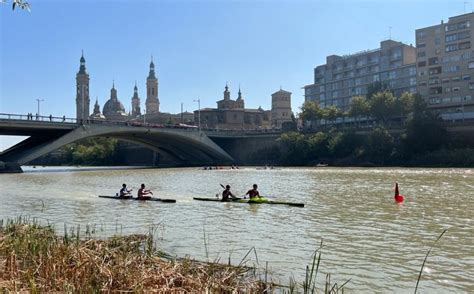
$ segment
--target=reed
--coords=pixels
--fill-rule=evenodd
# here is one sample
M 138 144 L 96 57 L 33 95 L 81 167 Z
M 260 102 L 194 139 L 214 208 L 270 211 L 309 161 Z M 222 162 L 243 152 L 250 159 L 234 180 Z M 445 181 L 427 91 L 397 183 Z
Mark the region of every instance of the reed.
M 269 289 L 270 285 L 260 281 L 251 268 L 243 265 L 234 266 L 212 262 L 198 262 L 189 258 L 175 259 L 159 250 L 154 242 L 153 229 L 145 235 L 136 235 L 112 237 L 104 240 L 94 239 L 92 235 L 96 228 L 86 227 L 84 236 L 82 236 L 80 227 L 65 227 L 63 236 L 56 235 L 54 227 L 50 225 L 42 226 L 34 219 L 20 217 L 14 220 L 0 222 L 0 288 L 2 292 L 20 292 L 27 291 L 32 293 L 57 291 L 66 292 L 100 292 L 104 291 L 143 292 L 240 292 L 261 293 Z

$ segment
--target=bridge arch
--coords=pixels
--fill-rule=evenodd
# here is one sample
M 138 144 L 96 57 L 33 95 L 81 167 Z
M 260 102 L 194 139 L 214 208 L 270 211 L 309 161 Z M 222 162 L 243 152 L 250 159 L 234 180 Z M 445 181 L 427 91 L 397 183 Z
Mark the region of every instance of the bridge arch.
M 0 154 L 0 161 L 13 162 L 23 165 L 64 146 L 85 139 L 95 137 L 106 137 L 115 138 L 139 144 L 155 150 L 155 151 L 168 153 L 179 161 L 192 165 L 204 165 L 225 164 L 233 162 L 233 158 L 203 133 L 193 129 L 153 128 L 127 126 L 123 125 L 98 124 L 88 124 L 77 127 L 69 132 L 55 132 L 39 135 L 32 132 L 31 137 Z

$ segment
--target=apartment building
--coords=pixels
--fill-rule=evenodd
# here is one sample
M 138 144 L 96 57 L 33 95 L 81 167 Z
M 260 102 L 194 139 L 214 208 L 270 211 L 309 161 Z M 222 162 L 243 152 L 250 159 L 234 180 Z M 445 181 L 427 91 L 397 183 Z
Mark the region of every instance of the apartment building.
M 387 85 L 394 91 L 395 95 L 399 95 L 404 92 L 416 92 L 417 75 L 416 74 L 416 50 L 413 46 L 392 40 L 385 40 L 380 43 L 380 48 L 342 56 L 335 55 L 327 56 L 326 60 L 326 64 L 318 66 L 314 69 L 314 83 L 304 87 L 305 91 L 305 100 L 317 101 L 323 107 L 334 105 L 344 110 L 349 109 L 351 98 L 358 95 L 366 95 L 368 86 L 376 82 L 382 82 Z
M 474 52 L 471 47 L 473 34 L 472 25 L 474 25 L 474 12 L 457 16 L 450 17 L 447 23 L 441 22 L 440 24 L 416 30 L 416 46 L 417 90 L 425 99 L 429 107 L 438 111 L 445 120 L 463 120 L 469 118 L 474 118 L 474 102 L 472 98 L 474 93 Z

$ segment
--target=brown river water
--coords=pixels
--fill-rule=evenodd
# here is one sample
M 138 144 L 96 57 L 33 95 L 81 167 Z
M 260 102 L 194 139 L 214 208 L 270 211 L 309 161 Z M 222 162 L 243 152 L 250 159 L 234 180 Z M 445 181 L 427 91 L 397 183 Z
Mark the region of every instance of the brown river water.
M 60 233 L 65 226 L 89 225 L 95 228 L 98 238 L 118 234 L 146 233 L 153 228 L 160 246 L 164 251 L 177 256 L 190 256 L 196 259 L 230 261 L 237 265 L 251 247 L 255 247 L 257 254 L 249 254 L 248 263 L 264 268 L 266 263 L 275 280 L 287 285 L 290 276 L 299 281 L 304 280 L 305 266 L 311 262 L 312 255 L 323 239 L 322 256 L 318 281 L 321 286 L 326 273 L 331 273 L 331 280 L 341 282 L 351 279 L 346 288 L 350 293 L 413 293 L 421 266 L 426 253 L 445 228 L 446 233 L 435 245 L 426 263 L 419 288 L 422 293 L 474 293 L 474 169 L 340 168 L 284 168 L 273 170 L 264 170 L 248 167 L 238 170 L 205 171 L 194 168 L 166 169 L 115 169 L 27 168 L 24 174 L 0 174 L 0 218 L 7 219 L 22 215 L 55 224 Z M 275 205 L 264 205 L 194 201 L 192 197 L 212 197 L 221 192 L 220 184 L 231 184 L 234 194 L 241 196 L 256 182 L 261 193 L 271 199 L 306 203 L 304 208 Z M 114 195 L 125 182 L 136 191 L 140 183 L 145 183 L 159 197 L 176 199 L 177 203 L 122 201 L 97 198 L 98 195 Z M 393 201 L 394 181 L 399 181 L 401 193 L 405 195 L 405 202 L 399 205 Z

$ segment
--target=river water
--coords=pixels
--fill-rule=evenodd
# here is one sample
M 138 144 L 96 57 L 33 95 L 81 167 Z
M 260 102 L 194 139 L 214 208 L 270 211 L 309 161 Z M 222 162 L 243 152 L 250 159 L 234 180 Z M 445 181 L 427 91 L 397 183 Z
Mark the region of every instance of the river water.
M 27 169 L 24 174 L 1 174 L 0 218 L 5 219 L 24 215 L 55 224 L 60 232 L 65 225 L 92 225 L 100 238 L 114 234 L 146 233 L 152 228 L 163 251 L 179 256 L 188 255 L 196 259 L 230 261 L 237 265 L 251 247 L 255 247 L 256 252 L 249 255 L 249 264 L 257 264 L 263 268 L 266 264 L 276 280 L 287 285 L 290 275 L 299 281 L 304 280 L 305 266 L 311 262 L 311 256 L 323 240 L 322 256 L 318 281 L 321 286 L 325 273 L 331 273 L 331 280 L 341 282 L 352 279 L 346 287 L 349 292 L 383 292 L 412 293 L 425 255 L 443 230 L 448 230 L 434 247 L 427 261 L 419 287 L 423 293 L 474 293 L 474 170 L 466 169 L 338 168 L 285 168 L 274 170 L 260 170 L 248 167 L 238 170 L 203 171 L 196 168 L 172 169 L 99 169 L 85 170 L 50 168 Z M 273 199 L 306 203 L 304 208 L 282 206 L 193 201 L 192 197 L 213 197 L 221 191 L 219 183 L 230 184 L 235 194 L 242 195 L 257 182 L 261 194 Z M 146 183 L 159 197 L 177 199 L 176 204 L 100 199 L 97 195 L 115 195 L 123 182 L 137 190 L 139 183 Z M 407 198 L 402 205 L 393 202 L 393 186 L 395 181 L 399 181 L 401 193 Z

